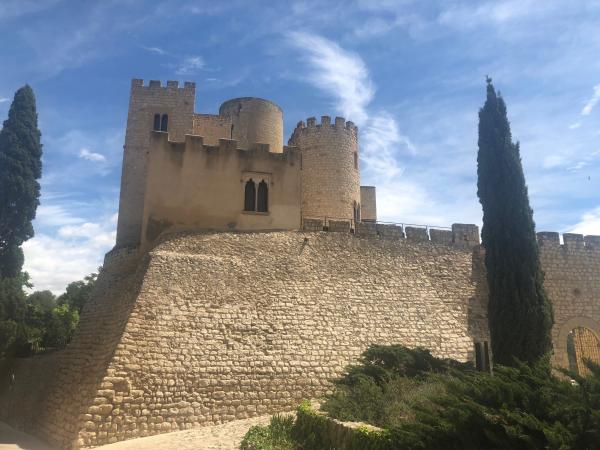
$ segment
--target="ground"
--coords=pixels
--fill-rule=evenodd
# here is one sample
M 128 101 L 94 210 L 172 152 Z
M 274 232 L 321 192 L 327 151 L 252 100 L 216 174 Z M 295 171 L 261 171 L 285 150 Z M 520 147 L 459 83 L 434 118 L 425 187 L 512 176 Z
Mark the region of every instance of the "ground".
M 224 424 L 158 435 L 125 441 L 98 447 L 103 450 L 232 450 L 239 449 L 240 442 L 250 427 L 256 425 L 263 425 L 269 422 L 271 415 L 257 417 L 230 422 Z M 19 449 L 34 450 L 52 450 L 43 444 L 34 438 L 11 428 L 7 425 L 0 422 L 0 450 L 15 450 Z

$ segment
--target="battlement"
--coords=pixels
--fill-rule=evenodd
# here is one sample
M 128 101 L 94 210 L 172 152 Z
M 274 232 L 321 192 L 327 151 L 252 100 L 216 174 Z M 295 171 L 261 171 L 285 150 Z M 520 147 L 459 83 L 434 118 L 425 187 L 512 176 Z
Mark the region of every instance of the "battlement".
M 166 145 L 172 152 L 197 151 L 203 151 L 211 155 L 232 153 L 237 152 L 240 156 L 244 156 L 249 158 L 256 157 L 267 157 L 276 160 L 283 160 L 294 157 L 300 153 L 298 147 L 292 146 L 283 146 L 283 152 L 274 152 L 270 151 L 270 145 L 257 143 L 251 145 L 246 149 L 238 148 L 238 140 L 220 138 L 218 145 L 209 145 L 204 143 L 204 136 L 185 134 L 185 141 L 170 140 L 167 132 L 156 131 L 152 131 L 152 140 L 159 145 Z
M 350 121 L 346 121 L 344 117 L 335 117 L 333 124 L 331 120 L 331 116 L 324 115 L 326 116 L 321 116 L 321 122 L 317 124 L 317 120 L 315 117 L 311 117 L 306 120 L 306 123 L 303 121 L 298 122 L 294 130 L 294 134 L 298 131 L 312 128 L 317 129 L 327 127 L 332 127 L 340 129 L 347 129 L 353 131 L 354 133 L 358 133 L 358 127 L 354 123 Z
M 560 234 L 557 232 L 537 232 L 537 239 L 540 246 L 561 248 L 568 251 L 581 250 L 596 251 L 600 251 L 600 236 L 594 235 L 587 235 L 571 233 L 563 233 L 563 244 L 560 243 Z
M 149 80 L 148 84 L 144 85 L 144 79 L 132 79 L 131 84 L 132 89 L 137 89 L 141 88 L 150 90 L 163 89 L 176 89 L 190 91 L 195 92 L 195 83 L 187 81 L 184 84 L 183 88 L 179 88 L 179 81 L 168 80 L 166 83 L 166 86 L 162 86 L 161 80 Z
M 376 238 L 392 240 L 404 240 L 420 242 L 428 242 L 454 245 L 466 248 L 473 247 L 480 244 L 478 226 L 473 224 L 453 224 L 451 228 L 434 227 L 414 225 L 394 224 L 367 222 L 355 222 L 341 219 L 325 218 L 303 218 L 303 231 L 353 232 L 357 237 L 370 238 Z

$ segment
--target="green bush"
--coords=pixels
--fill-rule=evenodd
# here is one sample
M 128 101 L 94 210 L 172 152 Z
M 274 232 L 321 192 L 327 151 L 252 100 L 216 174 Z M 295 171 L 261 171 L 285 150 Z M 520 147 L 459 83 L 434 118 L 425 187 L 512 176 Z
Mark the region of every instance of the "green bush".
M 432 357 L 427 351 L 406 349 L 398 346 L 384 347 L 372 346 L 363 356 L 359 365 L 349 367 L 347 374 L 336 382 L 336 390 L 321 407 L 333 417 L 342 420 L 362 421 L 385 428 L 391 448 L 414 449 L 539 449 L 600 449 L 600 367 L 589 363 L 593 375 L 585 379 L 573 374 L 569 374 L 577 383 L 552 376 L 548 358 L 533 365 L 515 362 L 515 367 L 497 366 L 493 375 L 475 371 L 470 366 Z M 327 439 L 326 417 L 309 417 L 303 413 L 298 418 L 298 441 L 310 443 L 309 449 L 328 449 L 331 444 Z
M 294 416 L 274 415 L 271 419 L 268 426 L 253 426 L 244 437 L 240 447 L 241 450 L 293 450 L 296 448 L 292 437 L 292 429 L 294 425 Z

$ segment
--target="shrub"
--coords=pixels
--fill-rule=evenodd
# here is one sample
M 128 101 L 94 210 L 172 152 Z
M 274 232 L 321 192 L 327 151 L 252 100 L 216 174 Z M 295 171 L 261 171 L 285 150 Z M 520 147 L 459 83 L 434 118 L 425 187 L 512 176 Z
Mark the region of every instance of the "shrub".
M 240 448 L 242 450 L 293 450 L 296 448 L 292 438 L 292 428 L 294 425 L 294 420 L 293 416 L 273 415 L 268 426 L 252 426 L 243 439 Z

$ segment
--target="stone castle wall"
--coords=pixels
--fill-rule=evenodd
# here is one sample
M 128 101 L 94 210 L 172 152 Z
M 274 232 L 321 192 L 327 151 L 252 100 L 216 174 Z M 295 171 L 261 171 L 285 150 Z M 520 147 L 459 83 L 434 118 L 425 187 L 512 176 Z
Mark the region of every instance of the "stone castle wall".
M 194 114 L 193 119 L 193 130 L 191 134 L 203 137 L 205 145 L 219 146 L 219 139 L 232 139 L 231 120 L 230 118 L 217 115 L 205 114 Z
M 303 398 L 318 396 L 330 390 L 330 379 L 337 376 L 372 343 L 399 343 L 430 348 L 435 355 L 465 360 L 473 359 L 473 341 L 488 340 L 485 316 L 485 284 L 481 254 L 467 242 L 450 243 L 440 234 L 435 242 L 423 242 L 420 235 L 407 231 L 408 240 L 383 227 L 374 236 L 366 228 L 358 234 L 323 232 L 208 233 L 172 235 L 139 261 L 135 270 L 108 264 L 92 303 L 84 311 L 79 331 L 70 346 L 62 352 L 54 379 L 40 409 L 44 413 L 35 419 L 33 432 L 58 446 L 96 445 L 135 437 L 227 421 L 292 408 Z M 120 280 L 109 278 L 121 272 Z
M 567 353 L 567 343 L 568 335 L 575 327 L 584 327 L 590 330 L 600 343 L 600 236 L 585 236 L 577 234 L 563 234 L 564 244 L 560 244 L 558 233 L 547 233 L 538 233 L 538 240 L 540 244 L 540 255 L 542 267 L 545 273 L 544 287 L 553 305 L 555 323 L 552 330 L 552 334 L 554 349 L 554 363 L 559 366 L 569 368 L 569 363 Z
M 360 205 L 360 185 L 358 161 L 358 132 L 356 126 L 351 122 L 346 122 L 343 118 L 337 117 L 332 125 L 330 116 L 322 116 L 321 124 L 317 124 L 315 118 L 308 118 L 305 126 L 304 121 L 298 124 L 289 141 L 290 145 L 298 146 L 301 150 L 302 156 L 302 216 L 308 218 L 317 218 L 354 219 L 354 205 Z

